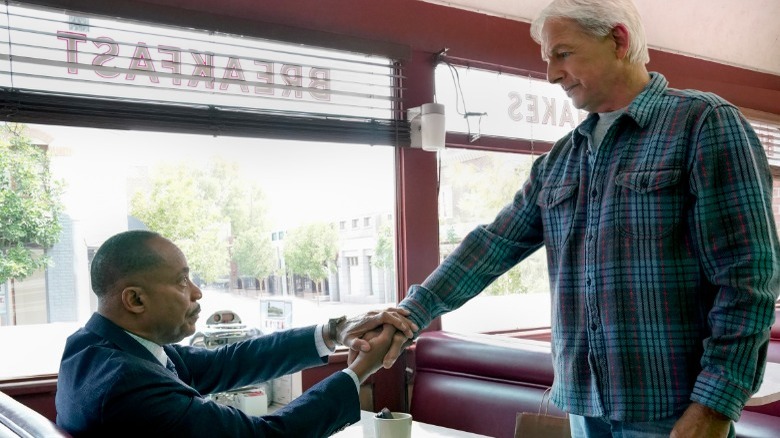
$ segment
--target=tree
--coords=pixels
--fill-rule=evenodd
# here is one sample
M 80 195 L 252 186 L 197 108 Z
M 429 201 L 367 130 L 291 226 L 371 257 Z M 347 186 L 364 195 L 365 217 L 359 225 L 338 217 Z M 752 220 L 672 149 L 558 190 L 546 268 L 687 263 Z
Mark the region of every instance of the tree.
M 137 192 L 131 200 L 131 213 L 153 230 L 172 240 L 184 253 L 194 273 L 198 275 L 207 283 L 232 274 L 230 267 L 231 260 L 235 261 L 239 273 L 261 278 L 271 274 L 273 266 L 273 252 L 270 240 L 270 231 L 267 224 L 265 195 L 261 189 L 248 183 L 240 177 L 237 164 L 215 159 L 208 170 L 196 169 L 183 164 L 162 166 L 157 168 L 148 193 Z M 235 278 L 231 278 L 231 284 L 235 284 Z
M 448 248 L 454 249 L 454 243 L 461 241 L 464 236 L 459 236 L 454 240 L 454 226 L 463 223 L 489 223 L 502 208 L 513 199 L 514 195 L 530 172 L 531 161 L 518 161 L 502 155 L 484 155 L 474 159 L 453 163 L 451 168 L 453 192 L 458 194 L 453 218 L 443 222 L 440 227 L 447 230 L 447 235 L 443 240 Z M 542 249 L 508 271 L 486 288 L 484 293 L 488 295 L 506 295 L 546 289 L 549 285 L 546 267 L 546 252 Z
M 393 229 L 389 223 L 385 223 L 379 227 L 377 241 L 374 253 L 373 264 L 378 268 L 388 270 L 392 270 L 395 265 L 395 240 L 393 234 Z
M 61 228 L 59 217 L 63 208 L 60 198 L 62 191 L 61 183 L 52 180 L 49 169 L 49 158 L 43 149 L 32 144 L 26 134 L 26 129 L 23 125 L 4 124 L 0 136 L 0 256 L 0 284 L 11 279 L 11 302 L 15 307 L 14 286 L 14 279 L 23 279 L 40 269 L 47 267 L 49 258 L 40 253 L 40 249 L 47 249 L 58 241 Z M 16 314 L 13 310 L 13 323 L 16 324 Z
M 145 224 L 152 230 L 161 234 L 179 246 L 187 258 L 192 272 L 199 275 L 208 283 L 229 274 L 228 229 L 227 222 L 213 202 L 206 198 L 196 183 L 197 172 L 185 165 L 163 166 L 157 168 L 148 193 L 136 192 L 131 201 L 131 213 Z
M 267 206 L 265 194 L 261 188 L 247 182 L 239 175 L 237 163 L 230 163 L 216 158 L 208 171 L 199 177 L 198 184 L 207 199 L 211 200 L 230 224 L 230 230 L 233 243 L 231 257 L 239 274 L 260 278 L 268 277 L 273 271 L 274 255 L 270 237 L 270 228 L 267 218 Z M 231 277 L 231 284 L 235 284 L 236 279 Z
M 318 284 L 322 282 L 334 268 L 337 254 L 337 232 L 331 224 L 318 222 L 304 225 L 294 229 L 288 233 L 285 239 L 284 255 L 287 268 L 290 273 L 306 277 Z
M 261 227 L 257 227 L 245 231 L 240 235 L 234 238 L 233 247 L 233 259 L 236 263 L 238 272 L 243 275 L 247 275 L 258 278 L 263 278 L 269 276 L 274 270 L 273 248 L 267 231 Z
M 395 302 L 395 283 L 393 273 L 395 269 L 395 245 L 394 230 L 390 223 L 384 223 L 379 227 L 377 241 L 372 262 L 373 265 L 382 271 L 386 302 Z

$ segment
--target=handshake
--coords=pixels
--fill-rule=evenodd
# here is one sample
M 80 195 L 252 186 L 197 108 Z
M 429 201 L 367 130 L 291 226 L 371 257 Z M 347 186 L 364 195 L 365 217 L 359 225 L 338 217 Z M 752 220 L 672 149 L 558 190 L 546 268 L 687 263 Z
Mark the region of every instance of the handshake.
M 361 383 L 381 367 L 390 368 L 395 362 L 405 347 L 410 344 L 419 327 L 407 318 L 410 314 L 408 310 L 400 308 L 389 308 L 383 311 L 374 311 L 348 319 L 343 318 L 335 323 L 324 337 L 327 344 L 343 345 L 349 348 L 348 366 L 358 377 Z

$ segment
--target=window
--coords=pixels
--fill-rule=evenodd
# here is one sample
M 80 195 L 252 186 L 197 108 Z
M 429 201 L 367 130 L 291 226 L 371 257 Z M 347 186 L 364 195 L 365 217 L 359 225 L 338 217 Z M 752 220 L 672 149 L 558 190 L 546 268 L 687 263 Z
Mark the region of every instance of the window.
M 89 284 L 89 264 L 97 248 L 111 235 L 129 229 L 150 228 L 174 240 L 188 258 L 194 280 L 204 291 L 200 327 L 215 310 L 235 310 L 244 323 L 264 330 L 261 310 L 267 300 L 288 303 L 283 327 L 275 320 L 274 329 L 317 323 L 333 316 L 357 314 L 396 303 L 394 216 L 394 148 L 368 145 L 391 145 L 409 135 L 394 113 L 398 76 L 394 62 L 386 58 L 279 43 L 217 33 L 143 25 L 133 21 L 78 16 L 14 5 L 0 5 L 1 35 L 0 96 L 18 106 L 15 120 L 27 122 L 25 136 L 48 149 L 51 176 L 62 184 L 59 239 L 44 252 L 54 262 L 24 278 L 0 282 L 0 379 L 57 372 L 65 338 L 87 320 L 97 305 Z M 351 270 L 344 259 L 348 251 L 383 254 L 372 278 L 359 269 Z M 356 236 L 343 232 L 343 217 L 363 217 L 370 214 L 382 218 L 374 232 Z M 327 245 L 333 259 L 312 261 L 308 245 Z M 52 346 L 31 354 L 29 344 Z
M 560 87 L 531 77 L 522 77 L 451 65 L 444 63 L 436 68 L 436 89 L 438 101 L 446 105 L 447 131 L 468 134 L 471 139 L 484 135 L 529 140 L 551 142 L 565 135 L 586 117 L 586 113 L 575 109 Z M 511 201 L 515 192 L 521 188 L 535 156 L 531 154 L 507 153 L 464 149 L 444 149 L 438 153 L 441 167 L 439 190 L 440 255 L 443 260 L 476 225 L 490 222 L 504 205 Z M 447 330 L 473 332 L 504 331 L 549 327 L 551 314 L 546 252 L 543 247 L 530 257 L 520 263 L 459 309 L 442 316 L 442 328 Z M 757 133 L 766 151 L 775 180 L 773 194 L 773 208 L 776 219 L 780 218 L 780 121 L 776 115 L 749 110 L 743 110 Z M 464 117 L 466 111 L 472 115 Z
M 521 154 L 489 152 L 458 149 L 446 149 L 440 152 L 441 167 L 440 204 L 440 255 L 442 260 L 460 243 L 467 233 L 480 224 L 489 223 L 503 206 L 511 201 L 515 192 L 519 190 L 529 173 L 534 156 Z M 542 248 L 499 278 L 478 296 L 472 299 L 459 309 L 442 316 L 442 326 L 443 330 L 478 332 L 550 327 L 550 306 L 549 285 L 545 252 Z
M 446 131 L 468 134 L 471 140 L 483 135 L 531 141 L 552 142 L 567 133 L 586 117 L 586 113 L 576 110 L 560 87 L 530 76 L 520 76 L 452 65 L 444 62 L 436 67 L 436 87 L 437 101 L 446 105 Z M 440 167 L 439 200 L 440 254 L 442 261 L 475 226 L 491 222 L 502 207 L 511 201 L 527 177 L 536 154 L 510 153 L 464 149 L 444 149 L 439 153 Z M 459 309 L 442 316 L 442 328 L 446 330 L 473 332 L 503 331 L 549 327 L 551 315 L 546 251 L 542 248 L 502 276 L 481 293 Z
M 469 134 L 469 138 L 473 140 L 483 135 L 488 136 L 548 142 L 553 142 L 565 135 L 587 117 L 587 112 L 576 109 L 561 87 L 542 79 L 457 66 L 443 63 L 438 65 L 435 72 L 437 101 L 445 105 L 446 131 Z
M 65 338 L 87 320 L 97 306 L 89 284 L 89 258 L 106 238 L 123 230 L 147 227 L 172 237 L 188 258 L 194 280 L 203 288 L 201 326 L 214 311 L 232 309 L 248 324 L 262 328 L 261 303 L 266 300 L 292 302 L 290 323 L 295 326 L 319 323 L 331 316 L 359 314 L 395 303 L 394 245 L 389 245 L 388 263 L 374 268 L 382 284 L 373 284 L 363 271 L 346 267 L 358 265 L 358 257 L 347 257 L 348 263 L 340 267 L 338 261 L 345 251 L 375 252 L 383 235 L 353 236 L 338 231 L 339 217 L 346 212 L 359 217 L 376 212 L 393 224 L 394 196 L 394 148 L 270 140 L 29 125 L 26 136 L 47 140 L 52 177 L 63 184 L 62 230 L 57 243 L 46 252 L 54 263 L 25 279 L 0 283 L 0 349 L 4 358 L 0 365 L 0 378 L 56 372 Z M 308 245 L 332 245 L 337 251 L 333 259 L 317 261 L 325 267 L 315 279 L 304 273 Z M 53 348 L 30 350 L 29 345 L 38 337 Z

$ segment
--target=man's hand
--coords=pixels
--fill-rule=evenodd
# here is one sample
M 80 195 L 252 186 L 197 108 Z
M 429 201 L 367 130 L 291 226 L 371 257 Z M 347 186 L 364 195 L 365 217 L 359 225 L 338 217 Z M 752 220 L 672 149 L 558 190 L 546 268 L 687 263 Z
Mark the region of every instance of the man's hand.
M 391 344 L 384 357 L 382 366 L 386 369 L 391 368 L 403 351 L 404 348 L 412 343 L 412 339 L 406 337 L 403 333 L 398 331 L 391 325 L 387 324 L 382 328 L 392 328 L 393 332 L 391 332 Z M 375 330 L 365 334 L 362 339 L 366 341 L 369 341 L 383 331 Z M 349 350 L 348 357 L 348 364 L 351 364 L 358 356 L 359 352 L 354 350 Z
M 366 333 L 363 339 L 370 345 L 369 349 L 358 352 L 350 349 L 349 356 L 350 358 L 348 367 L 357 375 L 361 383 L 362 383 L 382 366 L 382 361 L 388 349 L 392 343 L 394 333 L 398 333 L 395 327 L 387 323 L 383 327 Z
M 681 417 L 676 423 L 671 433 L 670 438 L 727 438 L 729 434 L 731 423 L 730 419 L 706 406 L 693 402 L 686 410 Z
M 337 342 L 355 351 L 370 351 L 372 345 L 365 339 L 363 339 L 365 334 L 385 325 L 389 325 L 393 327 L 398 331 L 398 335 L 394 335 L 393 347 L 395 347 L 395 336 L 399 336 L 403 337 L 405 342 L 413 337 L 415 332 L 420 328 L 406 317 L 410 314 L 407 310 L 399 308 L 389 308 L 384 311 L 371 311 L 364 314 L 348 319 L 344 324 L 337 326 Z

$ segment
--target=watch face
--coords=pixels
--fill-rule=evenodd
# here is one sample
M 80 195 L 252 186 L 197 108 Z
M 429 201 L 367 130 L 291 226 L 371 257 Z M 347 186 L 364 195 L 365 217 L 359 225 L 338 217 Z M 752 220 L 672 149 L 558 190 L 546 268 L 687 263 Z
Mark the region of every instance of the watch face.
M 338 334 L 337 329 L 338 325 L 346 320 L 346 316 L 340 316 L 342 317 L 329 319 L 328 323 L 329 333 L 331 340 L 335 343 L 340 345 L 340 342 L 338 338 Z

